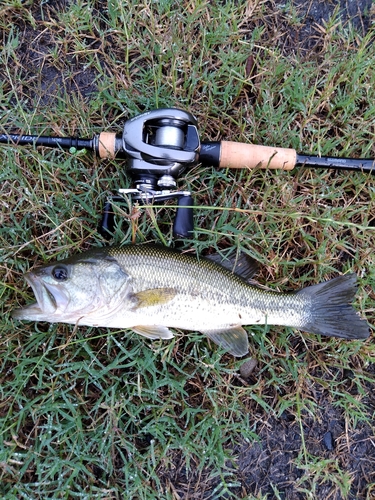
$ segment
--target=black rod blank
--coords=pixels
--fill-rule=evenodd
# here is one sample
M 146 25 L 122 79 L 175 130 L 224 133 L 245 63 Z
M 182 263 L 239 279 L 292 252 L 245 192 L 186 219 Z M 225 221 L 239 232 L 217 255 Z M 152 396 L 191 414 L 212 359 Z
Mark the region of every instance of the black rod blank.
M 341 170 L 348 170 L 357 171 L 375 174 L 375 159 L 356 159 L 352 158 L 330 157 L 323 157 L 297 154 L 296 164 L 303 166 L 314 168 L 321 168 Z
M 86 139 L 71 137 L 61 137 L 41 136 L 33 135 L 1 134 L 0 137 L 0 143 L 16 145 L 22 145 L 45 146 L 53 148 L 59 147 L 63 149 L 67 149 L 74 148 L 78 150 L 86 149 L 91 150 L 95 150 L 95 138 L 91 139 Z

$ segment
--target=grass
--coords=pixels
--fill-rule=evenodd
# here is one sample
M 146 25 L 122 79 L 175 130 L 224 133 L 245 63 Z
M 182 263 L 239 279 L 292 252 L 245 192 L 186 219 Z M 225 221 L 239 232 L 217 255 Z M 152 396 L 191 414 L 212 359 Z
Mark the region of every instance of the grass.
M 165 499 L 200 498 L 300 498 L 371 499 L 375 492 L 374 411 L 375 351 L 371 337 L 366 343 L 325 339 L 279 327 L 252 327 L 251 355 L 258 360 L 255 374 L 244 380 L 239 372 L 243 362 L 224 353 L 198 333 L 179 334 L 170 342 L 151 342 L 129 332 L 12 321 L 8 312 L 33 298 L 21 275 L 32 266 L 106 243 L 97 231 L 102 206 L 109 193 L 131 184 L 123 161 L 99 161 L 88 154 L 2 145 L 0 242 L 1 302 L 0 490 L 3 498 Z M 282 8 L 272 2 L 185 2 L 123 2 L 112 0 L 105 4 L 91 0 L 50 5 L 10 0 L 1 3 L 1 131 L 84 136 L 110 129 L 120 132 L 125 120 L 145 110 L 179 105 L 196 115 L 202 139 L 222 139 L 292 147 L 303 153 L 364 157 L 374 157 L 375 78 L 372 31 L 361 35 L 349 24 L 340 23 L 338 10 L 330 21 L 315 27 L 312 51 L 295 35 L 305 28 L 293 1 Z M 196 205 L 194 239 L 178 241 L 180 247 L 201 253 L 232 248 L 245 250 L 262 264 L 257 280 L 271 288 L 284 290 L 300 288 L 349 271 L 357 272 L 360 284 L 356 308 L 374 325 L 374 243 L 375 193 L 371 175 L 298 168 L 292 172 L 234 171 L 196 166 L 180 180 L 180 188 L 193 191 Z M 118 207 L 117 226 L 111 243 L 156 242 L 172 245 L 173 206 L 140 206 L 130 201 Z M 335 451 L 328 451 L 322 443 L 327 430 L 334 435 Z M 250 57 L 255 61 L 251 72 L 246 71 Z

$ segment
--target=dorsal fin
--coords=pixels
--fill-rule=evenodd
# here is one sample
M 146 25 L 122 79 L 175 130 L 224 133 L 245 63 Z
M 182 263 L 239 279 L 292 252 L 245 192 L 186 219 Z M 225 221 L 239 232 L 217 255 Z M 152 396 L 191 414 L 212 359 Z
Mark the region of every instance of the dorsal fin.
M 236 253 L 234 250 L 224 257 L 217 253 L 212 254 L 205 257 L 207 259 L 219 264 L 229 270 L 246 280 L 250 280 L 259 270 L 259 263 L 253 258 L 244 253 Z

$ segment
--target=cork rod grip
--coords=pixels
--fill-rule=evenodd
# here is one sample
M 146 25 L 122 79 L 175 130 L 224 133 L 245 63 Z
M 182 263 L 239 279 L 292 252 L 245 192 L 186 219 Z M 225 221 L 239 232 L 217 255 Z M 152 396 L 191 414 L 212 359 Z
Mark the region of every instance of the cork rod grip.
M 252 168 L 292 170 L 296 164 L 297 154 L 294 149 L 265 146 L 232 142 L 230 141 L 221 141 L 221 152 L 219 166 L 225 168 Z
M 113 159 L 116 155 L 115 146 L 116 138 L 116 134 L 111 132 L 103 132 L 99 134 L 98 149 L 98 153 L 100 158 L 109 158 Z

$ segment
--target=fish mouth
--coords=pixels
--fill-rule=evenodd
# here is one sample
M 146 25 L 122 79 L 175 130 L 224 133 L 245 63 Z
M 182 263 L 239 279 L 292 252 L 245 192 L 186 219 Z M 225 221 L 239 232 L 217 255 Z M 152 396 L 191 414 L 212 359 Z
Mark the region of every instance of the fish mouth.
M 69 299 L 62 289 L 55 285 L 47 283 L 31 272 L 29 272 L 24 276 L 26 281 L 31 287 L 36 298 L 36 302 L 17 309 L 12 312 L 13 318 L 18 319 L 43 320 L 49 318 L 59 310 L 64 309 L 69 302 Z

